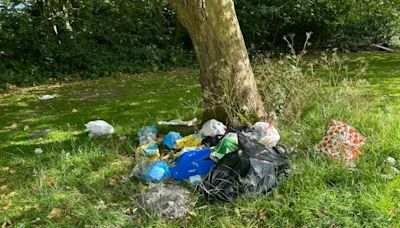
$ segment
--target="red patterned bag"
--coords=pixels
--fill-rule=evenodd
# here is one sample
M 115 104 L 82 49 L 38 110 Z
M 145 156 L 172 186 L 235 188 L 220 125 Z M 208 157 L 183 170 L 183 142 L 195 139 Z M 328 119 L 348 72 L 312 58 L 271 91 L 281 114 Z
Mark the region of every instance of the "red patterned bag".
M 358 131 L 347 124 L 336 120 L 331 120 L 330 125 L 326 134 L 317 146 L 318 150 L 325 154 L 331 155 L 334 158 L 339 160 L 344 159 L 350 164 L 354 164 L 355 159 L 363 153 L 357 149 L 365 144 L 365 137 L 358 132 Z

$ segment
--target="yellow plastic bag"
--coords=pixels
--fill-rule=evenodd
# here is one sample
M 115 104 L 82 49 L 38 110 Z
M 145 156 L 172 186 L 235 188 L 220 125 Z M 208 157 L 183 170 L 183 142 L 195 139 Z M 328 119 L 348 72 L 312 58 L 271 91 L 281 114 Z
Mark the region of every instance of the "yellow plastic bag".
M 176 140 L 175 148 L 178 149 L 180 149 L 188 147 L 196 147 L 201 143 L 202 139 L 201 135 L 193 134 L 188 136 L 187 136 L 180 139 Z
M 160 156 L 159 149 L 157 145 L 155 144 L 146 144 L 139 147 L 135 150 L 136 158 L 144 158 L 144 160 L 148 162 L 157 160 Z

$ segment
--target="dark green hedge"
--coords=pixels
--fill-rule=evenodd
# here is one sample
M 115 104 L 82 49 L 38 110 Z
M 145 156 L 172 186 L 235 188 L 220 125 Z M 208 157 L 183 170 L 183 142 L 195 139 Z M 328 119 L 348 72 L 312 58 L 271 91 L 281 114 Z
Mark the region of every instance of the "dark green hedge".
M 165 0 L 24 0 L 15 0 L 11 1 L 0 1 L 0 88 L 7 83 L 18 84 L 29 84 L 46 80 L 50 78 L 61 79 L 77 75 L 81 77 L 97 77 L 105 75 L 160 70 L 176 67 L 193 65 L 195 62 L 189 37 L 177 21 L 174 12 Z M 247 45 L 251 53 L 257 52 L 284 51 L 285 45 L 282 40 L 283 34 L 296 33 L 300 43 L 307 31 L 314 31 L 313 42 L 339 45 L 348 42 L 379 42 L 388 42 L 396 33 L 400 0 L 384 0 L 380 1 L 364 0 L 292 0 L 288 1 L 278 0 L 235 0 L 238 16 Z

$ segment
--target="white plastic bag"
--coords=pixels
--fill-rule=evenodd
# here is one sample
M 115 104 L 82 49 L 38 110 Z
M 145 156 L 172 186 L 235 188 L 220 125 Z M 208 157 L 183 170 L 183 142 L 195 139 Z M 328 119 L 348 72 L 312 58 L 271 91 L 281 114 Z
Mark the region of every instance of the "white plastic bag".
M 227 128 L 226 127 L 223 123 L 218 121 L 214 119 L 212 119 L 204 123 L 204 124 L 199 132 L 201 134 L 205 136 L 211 136 L 224 135 L 226 131 Z
M 97 136 L 101 136 L 111 134 L 114 132 L 114 128 L 110 124 L 103 120 L 94 120 L 96 121 L 91 121 L 86 124 L 85 123 L 86 128 L 85 132 L 89 132 L 89 137 Z
M 188 121 L 184 121 L 180 119 L 176 119 L 169 121 L 158 121 L 157 123 L 158 125 L 175 126 L 187 126 L 191 127 L 196 125 L 197 119 L 198 118 L 194 118 L 194 119 Z
M 39 100 L 43 100 L 42 101 L 54 99 L 55 97 L 51 95 L 44 95 L 40 97 L 39 96 Z
M 254 130 L 252 136 L 257 139 L 260 143 L 270 148 L 276 146 L 280 139 L 280 136 L 278 131 L 272 124 L 265 122 L 258 122 L 253 125 Z

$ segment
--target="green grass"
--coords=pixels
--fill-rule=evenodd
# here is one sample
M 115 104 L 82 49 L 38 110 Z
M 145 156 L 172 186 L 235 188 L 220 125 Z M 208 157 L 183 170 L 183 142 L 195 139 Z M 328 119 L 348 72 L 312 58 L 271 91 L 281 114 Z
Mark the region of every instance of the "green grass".
M 317 102 L 306 111 L 299 123 L 283 123 L 279 125 L 283 144 L 296 150 L 291 157 L 292 172 L 274 191 L 262 196 L 247 195 L 229 203 L 217 202 L 207 202 L 200 196 L 196 197 L 196 206 L 192 213 L 182 220 L 166 221 L 151 214 L 129 213 L 129 209 L 136 207 L 132 203 L 133 198 L 147 187 L 139 182 L 112 183 L 123 175 L 127 177 L 135 161 L 128 155 L 136 145 L 136 132 L 139 127 L 167 119 L 201 117 L 200 99 L 201 91 L 198 81 L 198 71 L 184 70 L 167 73 L 153 73 L 70 83 L 59 85 L 48 85 L 19 89 L 0 96 L 0 220 L 7 218 L 15 225 L 40 226 L 82 226 L 89 225 L 106 227 L 115 226 L 132 226 L 253 227 L 283 226 L 288 227 L 306 226 L 374 227 L 396 227 L 400 222 L 400 176 L 388 181 L 380 176 L 386 172 L 385 160 L 389 155 L 400 160 L 400 54 L 373 53 L 349 54 L 350 61 L 363 59 L 369 63 L 369 69 L 365 77 L 367 84 L 341 83 L 339 87 L 325 89 L 315 98 Z M 342 120 L 359 129 L 368 139 L 367 145 L 362 148 L 364 154 L 359 160 L 355 169 L 350 169 L 341 164 L 334 163 L 313 151 L 313 147 L 322 137 L 330 119 Z M 94 119 L 104 119 L 116 127 L 116 132 L 112 138 L 89 139 L 85 133 L 83 124 Z M 44 137 L 32 140 L 26 139 L 31 133 L 50 127 L 53 131 Z M 39 101 L 37 97 L 44 94 L 54 94 L 57 98 L 49 101 Z M 35 147 L 41 147 L 45 152 L 39 156 L 34 153 Z M 127 136 L 127 142 L 118 141 L 119 134 Z M 31 128 L 27 131 L 22 130 L 26 124 Z

